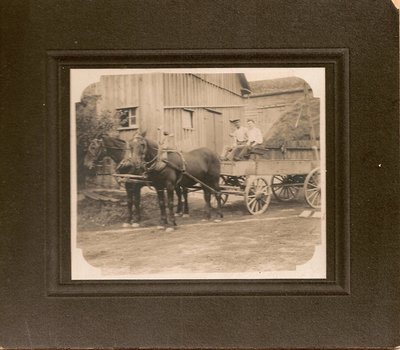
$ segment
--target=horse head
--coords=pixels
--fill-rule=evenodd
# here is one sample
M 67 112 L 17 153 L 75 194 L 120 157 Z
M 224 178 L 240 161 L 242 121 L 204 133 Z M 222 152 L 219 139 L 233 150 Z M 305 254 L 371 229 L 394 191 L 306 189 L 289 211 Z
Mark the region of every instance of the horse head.
M 90 143 L 84 159 L 84 165 L 87 169 L 92 170 L 96 164 L 97 163 L 103 159 L 106 154 L 105 149 L 102 138 L 94 138 Z
M 136 168 L 146 170 L 149 164 L 153 162 L 157 158 L 158 148 L 156 144 L 148 139 L 145 138 L 145 133 L 137 133 L 130 142 L 129 145 L 131 150 L 132 160 L 133 164 Z

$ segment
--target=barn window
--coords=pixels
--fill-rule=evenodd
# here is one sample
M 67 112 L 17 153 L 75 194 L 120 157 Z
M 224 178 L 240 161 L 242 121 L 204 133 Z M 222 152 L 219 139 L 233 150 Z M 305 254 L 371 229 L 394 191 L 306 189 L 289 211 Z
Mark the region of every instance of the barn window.
M 124 107 L 122 108 L 117 108 L 117 109 L 119 116 L 119 122 L 120 128 L 138 128 L 138 122 L 137 107 Z
M 193 118 L 194 110 L 188 109 L 184 108 L 186 109 L 183 109 L 182 118 L 182 125 L 183 129 L 193 129 L 194 127 L 194 123 Z

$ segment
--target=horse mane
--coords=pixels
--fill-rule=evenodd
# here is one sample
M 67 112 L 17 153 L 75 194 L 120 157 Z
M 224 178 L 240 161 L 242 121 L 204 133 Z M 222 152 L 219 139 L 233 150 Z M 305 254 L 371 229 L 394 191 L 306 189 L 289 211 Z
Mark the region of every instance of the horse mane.
M 158 143 L 146 137 L 144 137 L 144 139 L 147 143 L 149 147 L 157 151 L 159 146 Z
M 106 135 L 105 134 L 102 138 L 105 146 L 108 147 L 119 149 L 125 149 L 127 144 L 126 141 L 123 140 L 119 138 L 113 137 Z

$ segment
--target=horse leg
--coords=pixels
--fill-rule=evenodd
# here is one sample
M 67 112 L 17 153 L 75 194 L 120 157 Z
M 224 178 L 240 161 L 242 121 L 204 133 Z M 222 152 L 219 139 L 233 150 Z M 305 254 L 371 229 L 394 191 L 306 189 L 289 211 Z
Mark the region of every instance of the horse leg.
M 209 220 L 211 217 L 211 203 L 210 205 L 211 198 L 211 194 L 208 189 L 204 188 L 203 188 L 205 204 L 204 210 L 204 219 L 202 220 Z
M 134 184 L 133 187 L 133 200 L 135 208 L 133 215 L 132 227 L 139 227 L 139 223 L 141 220 L 140 204 L 141 198 L 141 187 L 143 187 L 139 184 Z
M 188 189 L 185 187 L 183 187 L 182 190 L 184 202 L 183 217 L 189 217 L 189 213 L 188 196 Z
M 131 225 L 133 214 L 132 210 L 133 200 L 133 191 L 132 186 L 131 186 L 127 183 L 126 182 L 125 187 L 127 198 L 127 202 L 128 216 L 126 222 L 123 223 L 123 227 L 128 227 Z
M 174 200 L 173 202 L 174 196 L 174 192 L 175 188 L 174 184 L 170 183 L 171 184 L 167 184 L 167 197 L 168 203 L 169 217 L 169 221 L 172 226 L 172 227 L 177 225 L 176 224 L 174 212 Z
M 178 185 L 175 190 L 175 191 L 177 195 L 177 208 L 175 216 L 181 216 L 182 214 L 182 192 L 183 188 L 182 187 Z
M 218 180 L 214 182 L 214 184 L 213 188 L 217 191 L 215 194 L 215 195 L 217 202 L 217 214 L 221 219 L 223 218 L 222 207 L 221 191 L 220 185 L 219 184 L 219 180 Z M 219 220 L 215 220 L 216 222 L 221 221 Z
M 162 187 L 161 189 L 157 189 L 157 194 L 159 202 L 159 206 L 161 215 L 160 224 L 159 228 L 163 228 L 168 224 L 167 219 L 166 213 L 165 198 L 164 190 Z

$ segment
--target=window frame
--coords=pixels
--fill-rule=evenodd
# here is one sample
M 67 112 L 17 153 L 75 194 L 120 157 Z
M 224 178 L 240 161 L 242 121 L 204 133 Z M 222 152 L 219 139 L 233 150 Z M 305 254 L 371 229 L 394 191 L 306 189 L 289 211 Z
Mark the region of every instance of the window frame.
M 123 111 L 128 110 L 128 114 L 129 113 L 127 118 L 128 122 L 128 126 L 121 126 L 116 129 L 119 130 L 128 130 L 137 129 L 139 128 L 138 111 L 139 106 L 127 106 L 123 107 L 119 107 L 115 108 L 118 113 L 120 113 Z M 131 118 L 134 117 L 136 121 L 136 123 L 135 124 L 131 124 Z M 119 123 L 121 120 L 122 119 L 119 119 Z M 133 115 L 131 114 L 134 113 Z
M 181 119 L 182 125 L 182 129 L 187 130 L 195 130 L 194 125 L 194 114 L 195 110 L 193 109 L 187 108 L 183 108 L 182 111 L 187 113 L 182 113 L 182 121 Z M 190 125 L 190 127 L 187 126 L 185 122 L 185 115 L 189 115 Z M 188 113 L 190 114 L 185 114 Z

